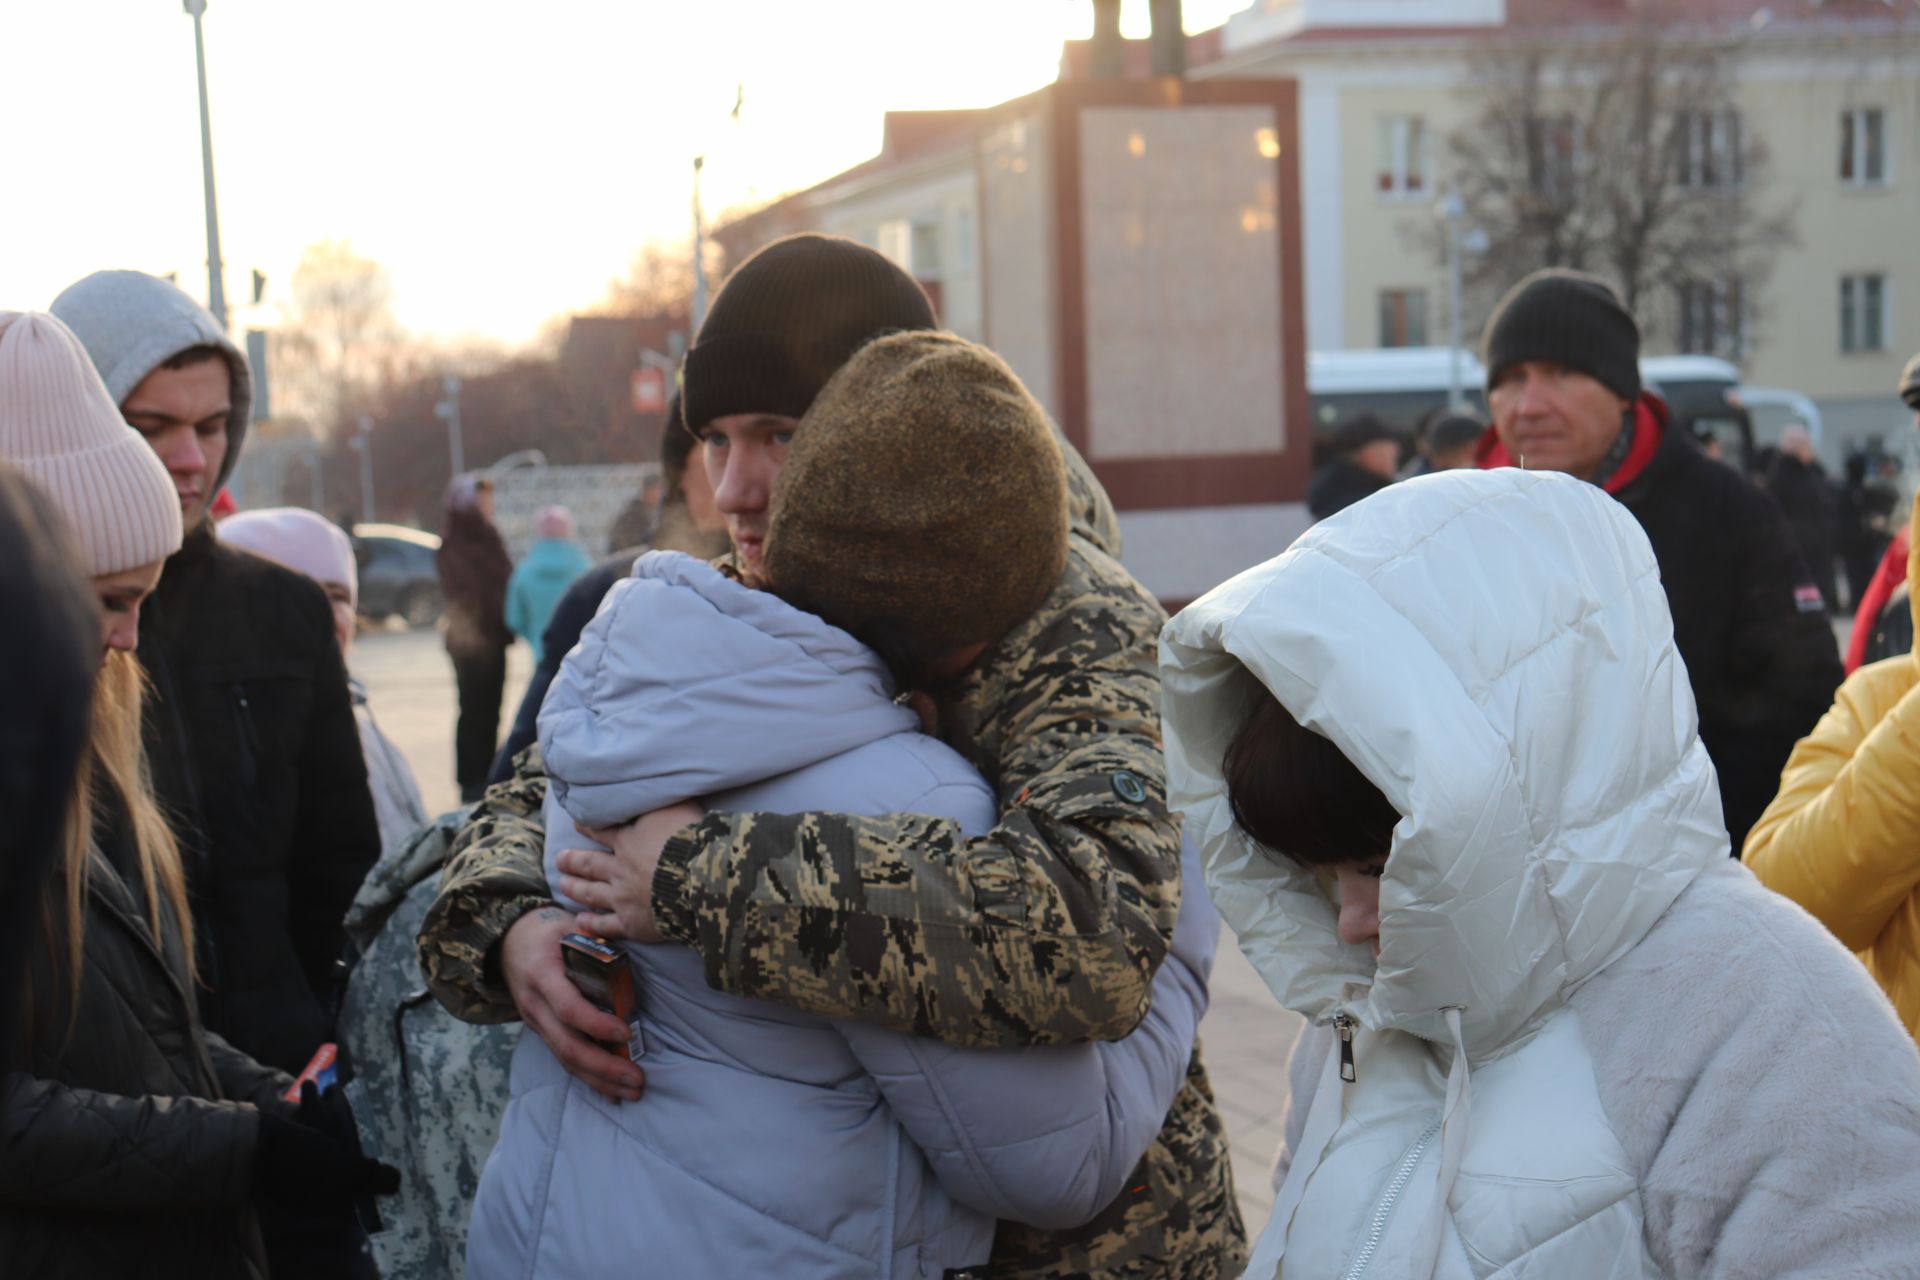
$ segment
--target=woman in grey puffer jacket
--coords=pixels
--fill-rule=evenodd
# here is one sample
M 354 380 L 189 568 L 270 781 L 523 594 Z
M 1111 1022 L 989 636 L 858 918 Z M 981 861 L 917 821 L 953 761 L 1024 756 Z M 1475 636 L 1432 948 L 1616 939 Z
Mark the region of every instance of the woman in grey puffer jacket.
M 623 1274 L 932 1277 L 988 1259 L 997 1218 L 1061 1227 L 1078 1223 L 1108 1204 L 1160 1126 L 1180 1084 L 1204 1000 L 1217 922 L 1198 890 L 1190 894 L 1143 1027 L 1119 1044 L 995 1051 L 969 1050 L 723 994 L 708 987 L 697 955 L 679 947 L 646 947 L 633 963 L 642 993 L 647 1092 L 639 1104 L 614 1105 L 567 1075 L 535 1035 L 522 1036 L 500 1140 L 481 1183 L 468 1245 L 471 1278 Z M 894 702 L 891 678 L 872 650 L 818 618 L 677 553 L 649 553 L 616 589 L 563 667 L 540 718 L 552 788 L 548 799 L 549 873 L 557 849 L 579 845 L 572 823 L 602 827 L 695 795 L 718 810 L 797 812 L 823 807 L 854 813 L 923 812 L 987 830 L 997 815 L 993 793 L 956 752 L 920 732 L 916 714 Z

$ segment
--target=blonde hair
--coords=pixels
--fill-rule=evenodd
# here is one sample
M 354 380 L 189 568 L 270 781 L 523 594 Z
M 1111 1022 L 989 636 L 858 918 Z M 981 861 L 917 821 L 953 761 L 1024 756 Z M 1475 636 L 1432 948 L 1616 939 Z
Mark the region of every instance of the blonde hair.
M 58 940 L 64 939 L 69 998 L 69 1031 L 78 1015 L 78 994 L 84 966 L 84 938 L 91 855 L 100 821 L 107 815 L 102 795 L 117 799 L 134 842 L 146 895 L 147 918 L 156 943 L 164 949 L 169 913 L 183 945 L 189 986 L 195 978 L 193 930 L 178 845 L 154 797 L 142 735 L 142 715 L 146 682 L 133 654 L 110 652 L 97 678 L 87 746 L 75 776 L 63 843 L 64 878 L 50 881 L 44 908 L 45 935 L 57 956 Z M 64 904 L 56 904 L 52 885 L 64 883 Z M 64 928 L 57 927 L 58 914 L 64 914 Z

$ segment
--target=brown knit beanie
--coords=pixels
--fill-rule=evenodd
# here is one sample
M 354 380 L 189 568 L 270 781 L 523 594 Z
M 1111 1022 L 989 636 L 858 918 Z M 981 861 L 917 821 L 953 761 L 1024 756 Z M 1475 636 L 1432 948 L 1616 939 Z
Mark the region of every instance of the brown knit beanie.
M 893 331 L 932 330 L 937 324 L 927 294 L 911 276 L 875 250 L 848 238 L 808 233 L 774 241 L 739 266 L 718 293 L 685 360 L 682 385 L 686 424 L 695 431 L 716 418 L 740 413 L 801 417 L 826 382 L 855 351 L 876 336 Z
M 1062 454 L 1043 410 L 999 356 L 950 334 L 920 331 L 882 337 L 857 352 L 821 391 L 798 428 L 771 497 L 764 567 L 772 590 L 872 645 L 900 671 L 972 644 L 992 641 L 1031 614 L 1055 587 L 1064 569 L 1068 536 L 1067 485 Z

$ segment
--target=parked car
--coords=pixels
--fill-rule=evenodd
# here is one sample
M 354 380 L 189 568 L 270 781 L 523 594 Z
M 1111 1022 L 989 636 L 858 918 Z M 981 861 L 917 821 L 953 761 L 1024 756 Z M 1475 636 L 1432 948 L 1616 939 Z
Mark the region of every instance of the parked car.
M 375 620 L 397 615 L 411 627 L 420 628 L 435 625 L 444 606 L 434 558 L 440 546 L 439 536 L 403 526 L 377 523 L 355 524 L 353 534 L 359 577 L 359 613 Z

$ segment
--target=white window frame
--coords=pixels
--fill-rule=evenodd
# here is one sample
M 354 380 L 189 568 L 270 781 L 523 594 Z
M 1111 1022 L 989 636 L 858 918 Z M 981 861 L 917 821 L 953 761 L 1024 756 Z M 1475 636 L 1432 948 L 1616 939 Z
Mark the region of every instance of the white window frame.
M 1693 190 L 1732 190 L 1740 188 L 1745 182 L 1744 121 L 1738 108 L 1681 112 L 1675 126 L 1684 132 L 1686 145 L 1678 178 L 1680 187 Z
M 1892 187 L 1894 179 L 1894 149 L 1891 134 L 1891 114 L 1884 106 L 1868 105 L 1842 109 L 1842 160 L 1851 162 L 1852 176 L 1841 176 L 1839 182 L 1848 190 L 1878 190 Z M 1869 153 L 1867 121 L 1871 117 L 1878 117 L 1880 132 L 1880 173 L 1876 176 L 1868 176 L 1866 170 Z M 1850 132 L 1851 156 L 1845 154 Z
M 1684 282 L 1679 289 L 1679 344 L 1684 354 L 1699 354 L 1740 361 L 1750 354 L 1753 311 L 1750 284 L 1742 277 L 1736 276 L 1714 281 L 1700 280 Z M 1690 313 L 1702 300 L 1711 311 L 1702 324 L 1695 324 Z M 1705 344 L 1685 340 L 1699 335 L 1702 330 L 1710 333 L 1715 341 Z
M 1422 201 L 1431 199 L 1434 194 L 1432 132 L 1424 115 L 1400 113 L 1378 116 L 1376 124 L 1376 156 L 1383 143 L 1387 154 L 1383 170 L 1377 160 L 1373 175 L 1375 197 L 1382 201 Z M 1408 136 L 1418 128 L 1418 155 L 1414 155 Z M 1409 182 L 1417 166 L 1420 186 L 1410 186 Z M 1387 186 L 1380 186 L 1383 175 L 1387 180 Z
M 1894 336 L 1892 332 L 1893 306 L 1893 282 L 1891 272 L 1883 269 L 1842 273 L 1839 284 L 1840 326 L 1838 347 L 1842 355 L 1883 355 L 1893 349 Z M 1871 313 L 1865 307 L 1865 282 L 1876 279 L 1879 283 L 1879 302 L 1877 319 L 1878 343 L 1870 346 L 1861 344 L 1861 321 Z M 1856 339 L 1851 346 L 1847 341 L 1847 324 L 1850 319 L 1853 325 Z

